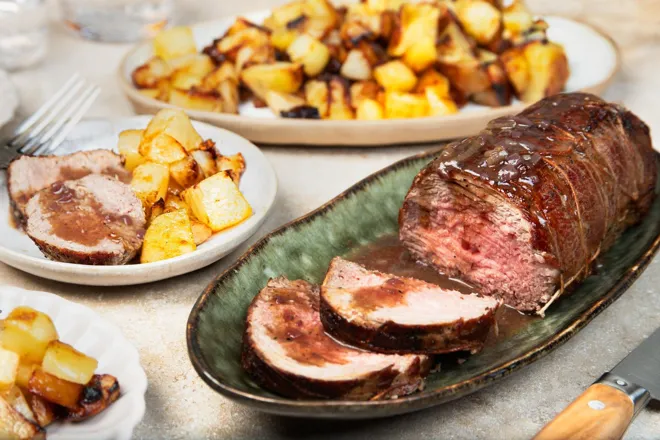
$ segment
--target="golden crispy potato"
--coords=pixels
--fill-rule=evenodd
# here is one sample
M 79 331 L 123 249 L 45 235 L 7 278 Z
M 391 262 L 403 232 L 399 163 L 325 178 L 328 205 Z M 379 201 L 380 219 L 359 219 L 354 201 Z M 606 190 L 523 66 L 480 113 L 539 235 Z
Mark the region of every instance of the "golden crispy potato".
M 530 80 L 527 88 L 521 95 L 522 101 L 530 103 L 535 102 L 547 96 L 559 93 L 565 85 L 569 75 L 569 68 L 567 59 L 564 50 L 560 45 L 548 42 L 535 41 L 525 46 L 524 52 L 529 68 Z
M 427 87 L 432 87 L 436 88 L 436 91 L 442 91 L 442 97 L 450 97 L 451 85 L 447 77 L 443 75 L 434 69 L 428 69 L 421 75 L 413 91 L 416 93 L 423 93 Z
M 362 80 L 369 80 L 372 76 L 372 66 L 362 50 L 358 49 L 353 49 L 348 52 L 346 59 L 342 65 L 340 73 L 343 77 L 357 81 Z
M 393 91 L 406 92 L 411 90 L 416 86 L 417 79 L 413 71 L 401 61 L 395 60 L 378 66 L 374 70 L 374 76 L 377 82 L 387 91 Z
M 223 112 L 224 106 L 222 99 L 218 92 L 214 91 L 203 91 L 196 89 L 184 90 L 172 89 L 169 98 L 169 103 L 175 106 L 193 110 L 216 112 Z
M 20 359 L 18 354 L 12 351 L 7 350 L 0 347 L 0 391 L 12 388 L 16 381 L 18 368 Z
M 328 84 L 329 88 L 329 96 L 328 119 L 337 120 L 345 120 L 354 119 L 355 115 L 350 100 L 350 91 L 348 81 L 343 78 L 336 76 L 331 79 Z
M 497 38 L 501 32 L 502 14 L 497 8 L 487 1 L 481 0 L 458 0 L 455 7 L 458 17 L 466 32 L 474 38 L 480 45 L 487 45 Z
M 350 88 L 350 92 L 351 102 L 352 106 L 357 109 L 360 105 L 361 101 L 365 99 L 377 100 L 378 95 L 383 89 L 374 81 L 360 81 L 352 84 Z
M 378 101 L 371 99 L 362 99 L 359 104 L 356 111 L 356 119 L 361 120 L 377 120 L 384 119 L 384 110 L 382 106 Z
M 38 423 L 34 413 L 20 388 L 15 385 L 0 392 L 0 398 L 6 401 L 20 414 L 27 420 L 32 423 Z
M 434 64 L 437 59 L 437 51 L 435 43 L 435 39 L 425 38 L 412 44 L 406 51 L 403 58 L 404 63 L 416 72 L 420 72 L 428 68 Z
M 303 68 L 300 64 L 285 62 L 277 62 L 277 63 L 265 65 L 255 65 L 247 68 L 241 72 L 241 79 L 250 89 L 255 95 L 264 100 L 268 90 L 285 93 L 294 93 L 300 88 L 303 78 Z
M 199 77 L 204 77 L 214 71 L 216 67 L 214 62 L 207 54 L 195 53 L 194 54 L 190 54 L 174 59 L 168 61 L 168 63 L 175 72 L 176 73 L 184 72 L 192 76 Z
M 185 150 L 189 152 L 200 148 L 203 140 L 197 132 L 185 112 L 177 109 L 162 109 L 154 116 L 148 125 L 143 135 L 143 143 L 151 140 L 155 138 L 159 135 L 167 135 L 176 140 Z
M 48 401 L 70 409 L 77 409 L 84 386 L 79 384 L 63 380 L 45 372 L 40 366 L 34 369 L 28 384 L 28 391 L 43 398 Z
M 510 5 L 503 9 L 502 19 L 504 28 L 507 33 L 509 38 L 520 35 L 528 31 L 532 26 L 534 22 L 534 18 L 525 6 L 523 0 L 513 0 Z
M 172 75 L 170 84 L 173 90 L 186 91 L 201 86 L 204 77 L 191 74 L 185 71 L 177 71 Z
M 268 106 L 276 116 L 281 116 L 282 111 L 287 111 L 300 106 L 305 105 L 305 100 L 297 95 L 282 93 L 271 90 L 266 92 L 265 100 Z
M 304 25 L 304 32 L 309 35 L 317 39 L 321 40 L 331 31 L 339 26 L 339 14 L 328 0 L 305 0 L 303 4 L 303 14 L 306 18 Z
M 30 422 L 23 416 L 8 402 L 4 398 L 0 397 L 0 438 L 10 440 L 43 440 L 46 438 L 45 431 L 35 424 Z
M 156 218 L 164 213 L 165 209 L 165 201 L 162 199 L 158 199 L 151 207 L 149 211 L 149 215 L 147 225 L 151 224 L 152 221 Z
M 95 396 L 97 399 L 81 399 L 78 407 L 74 409 L 69 409 L 64 417 L 64 421 L 79 422 L 83 421 L 98 414 L 104 410 L 118 399 L 120 394 L 120 387 L 116 378 L 110 375 L 94 375 L 90 382 L 85 386 L 85 394 Z
M 209 150 L 198 150 L 191 153 L 192 156 L 195 160 L 201 169 L 203 173 L 204 177 L 210 177 L 218 172 L 216 160 L 217 153 L 214 148 Z
M 471 42 L 461 29 L 459 24 L 452 19 L 448 19 L 439 38 L 439 44 L 437 45 L 438 59 L 440 63 L 453 64 L 470 62 L 476 60 L 475 49 Z
M 197 49 L 192 30 L 190 27 L 182 26 L 178 26 L 160 32 L 153 40 L 153 46 L 155 55 L 165 60 L 171 60 L 189 54 L 195 54 Z
M 55 411 L 55 406 L 41 397 L 28 392 L 26 392 L 25 397 L 33 413 L 37 423 L 41 428 L 45 428 L 54 422 L 56 418 Z
M 145 132 L 142 137 L 138 149 L 139 152 L 147 162 L 154 162 L 168 165 L 180 161 L 186 157 L 187 153 L 183 146 L 175 139 L 168 134 L 162 133 L 150 138 L 147 137 Z
M 44 357 L 41 368 L 44 372 L 52 375 L 60 379 L 79 384 L 84 385 L 90 381 L 98 366 L 98 361 L 80 352 L 71 346 L 59 341 L 52 341 L 49 345 Z
M 133 172 L 133 177 L 131 182 L 131 186 L 136 195 L 141 201 L 146 213 L 149 214 L 152 206 L 160 199 L 165 199 L 169 184 L 170 174 L 168 166 L 161 164 L 148 162 L 137 167 Z
M 118 147 L 118 151 L 124 162 L 124 167 L 129 171 L 133 171 L 138 166 L 148 161 L 139 153 L 139 147 L 143 134 L 144 130 L 126 130 L 119 133 Z
M 511 102 L 511 88 L 503 66 L 495 54 L 489 52 L 484 50 L 479 50 L 479 59 L 482 60 L 481 70 L 485 73 L 489 84 L 487 89 L 476 92 L 470 97 L 477 103 L 494 107 L 509 105 Z
M 174 71 L 164 59 L 157 57 L 152 58 L 143 65 L 134 70 L 132 74 L 132 80 L 135 86 L 141 89 L 158 89 L 159 82 L 170 77 Z
M 164 203 L 164 212 L 168 212 L 177 211 L 182 209 L 186 211 L 189 217 L 192 219 L 193 215 L 192 211 L 188 204 L 179 196 L 171 193 L 168 193 Z
M 238 83 L 239 79 L 238 73 L 233 63 L 226 61 L 204 77 L 202 81 L 202 87 L 207 90 L 217 89 L 224 82 L 229 80 Z
M 186 156 L 185 158 L 177 162 L 175 162 L 169 165 L 171 178 L 183 188 L 188 188 L 201 180 L 204 175 L 202 170 L 192 156 Z
M 525 52 L 524 47 L 515 47 L 505 51 L 500 55 L 500 59 L 510 82 L 514 89 L 516 96 L 520 98 L 527 89 L 530 81 L 530 71 Z
M 307 35 L 304 34 L 297 37 L 287 48 L 287 53 L 292 61 L 303 65 L 304 72 L 307 76 L 312 77 L 321 73 L 325 68 L 330 58 L 330 51 L 323 43 Z
M 25 362 L 20 362 L 17 369 L 16 381 L 15 384 L 23 389 L 27 389 L 28 383 L 33 371 L 37 366 L 36 364 Z
M 385 103 L 384 107 L 386 120 L 387 119 L 414 118 L 428 116 L 429 114 L 429 103 L 424 95 L 408 93 L 403 93 L 396 91 L 387 91 L 385 94 Z
M 286 51 L 293 42 L 301 35 L 300 31 L 294 29 L 290 29 L 286 27 L 274 29 L 270 37 L 270 41 L 273 46 L 277 49 L 281 51 Z
M 230 174 L 234 183 L 238 186 L 241 178 L 245 170 L 246 166 L 245 160 L 241 152 L 231 156 L 227 156 L 219 155 L 216 160 L 218 171 L 228 171 Z
M 319 114 L 321 118 L 327 118 L 329 111 L 330 91 L 328 82 L 317 80 L 311 80 L 306 82 L 305 87 L 305 98 L 308 104 L 318 109 Z
M 210 227 L 213 232 L 217 232 L 238 224 L 252 215 L 252 209 L 247 201 L 243 196 L 227 171 L 222 171 L 206 179 L 183 192 L 183 198 L 192 209 L 196 218 L 203 223 Z
M 303 16 L 303 0 L 297 0 L 278 7 L 273 9 L 270 16 L 264 20 L 264 26 L 274 31 L 279 28 L 286 27 L 291 22 Z
M 401 57 L 414 45 L 422 44 L 422 49 L 417 49 L 418 54 L 426 54 L 427 47 L 429 42 L 434 44 L 437 38 L 438 24 L 442 10 L 439 5 L 428 3 L 407 3 L 400 7 L 398 25 L 394 30 L 389 43 L 388 52 L 392 56 L 397 57 Z
M 429 116 L 442 116 L 456 113 L 458 112 L 458 108 L 456 104 L 451 98 L 444 85 L 427 86 L 424 91 L 429 107 Z
M 260 47 L 268 46 L 270 42 L 270 36 L 268 32 L 263 29 L 256 27 L 248 27 L 231 34 L 229 34 L 217 41 L 215 45 L 216 50 L 230 60 L 236 61 L 240 50 L 245 47 L 257 48 Z
M 165 213 L 154 219 L 147 229 L 144 240 L 140 261 L 142 263 L 147 263 L 159 261 L 176 257 L 187 253 L 192 252 L 196 249 L 192 232 L 190 219 L 184 209 L 181 210 Z
M 213 231 L 206 225 L 197 221 L 192 221 L 191 225 L 194 241 L 196 246 L 200 245 L 206 241 L 213 235 Z
M 58 335 L 52 320 L 45 314 L 26 306 L 21 306 L 15 308 L 2 323 L 2 327 L 0 330 L 0 345 L 6 349 L 15 352 L 20 356 L 22 361 L 36 363 L 40 363 L 50 342 L 58 339 Z

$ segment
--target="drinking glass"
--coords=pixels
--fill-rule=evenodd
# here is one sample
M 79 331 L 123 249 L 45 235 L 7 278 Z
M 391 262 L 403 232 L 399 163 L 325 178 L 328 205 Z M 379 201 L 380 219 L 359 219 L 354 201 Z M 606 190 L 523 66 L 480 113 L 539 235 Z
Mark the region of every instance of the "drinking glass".
M 152 37 L 167 25 L 172 17 L 174 6 L 174 0 L 60 0 L 62 16 L 66 25 L 83 37 L 88 39 L 109 42 L 131 42 Z
M 0 0 L 0 67 L 9 70 L 15 70 L 31 66 L 42 60 L 47 52 L 48 21 L 45 0 Z

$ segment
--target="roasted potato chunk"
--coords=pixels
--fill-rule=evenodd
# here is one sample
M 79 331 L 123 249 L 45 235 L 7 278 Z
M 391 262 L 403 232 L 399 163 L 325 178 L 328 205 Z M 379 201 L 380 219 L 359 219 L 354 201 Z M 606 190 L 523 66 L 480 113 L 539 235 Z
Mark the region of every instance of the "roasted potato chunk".
M 204 174 L 199 165 L 192 156 L 186 156 L 184 159 L 170 164 L 169 167 L 170 173 L 170 177 L 182 187 L 187 188 L 198 182 L 203 178 Z
M 272 30 L 275 30 L 279 28 L 285 27 L 291 22 L 303 16 L 303 0 L 299 0 L 274 8 L 272 11 L 270 16 L 264 20 L 264 26 Z
M 429 107 L 429 116 L 442 116 L 456 113 L 458 112 L 458 108 L 456 104 L 451 98 L 443 85 L 438 85 L 426 87 L 424 91 Z
M 175 72 L 178 73 L 184 72 L 195 77 L 204 77 L 214 71 L 216 67 L 212 59 L 207 54 L 195 53 L 169 60 L 168 63 Z
M 31 363 L 20 362 L 17 369 L 16 381 L 16 385 L 23 389 L 27 389 L 28 383 L 33 371 L 38 365 Z
M 327 118 L 329 111 L 330 92 L 328 81 L 312 80 L 305 83 L 305 98 L 308 104 L 318 109 L 319 114 L 321 118 Z
M 425 96 L 417 94 L 407 93 L 403 93 L 396 91 L 388 91 L 385 95 L 385 103 L 384 107 L 386 118 L 389 119 L 412 118 L 428 116 L 429 114 L 429 104 Z
M 384 119 L 384 110 L 382 106 L 378 101 L 371 99 L 362 99 L 359 104 L 356 111 L 356 119 L 361 120 L 377 120 Z
M 196 221 L 192 221 L 191 226 L 195 245 L 199 246 L 206 241 L 213 235 L 213 231 L 206 225 L 202 223 Z
M 84 387 L 82 385 L 63 380 L 45 372 L 39 367 L 34 369 L 28 384 L 28 391 L 43 398 L 48 401 L 70 409 L 76 409 L 78 405 Z
M 45 428 L 51 424 L 56 420 L 55 408 L 54 405 L 40 397 L 31 393 L 27 392 L 25 397 L 33 413 L 37 423 L 40 427 Z
M 169 103 L 176 106 L 188 109 L 195 110 L 213 112 L 224 112 L 224 107 L 223 102 L 221 97 L 217 91 L 205 91 L 194 88 L 190 90 L 183 90 L 175 89 L 171 90 L 169 98 Z
M 181 210 L 165 213 L 154 219 L 149 226 L 145 234 L 143 247 L 140 259 L 140 263 L 149 263 L 173 258 L 194 251 L 196 247 L 191 227 L 191 223 L 186 210 L 182 209 Z
M 388 49 L 388 53 L 392 56 L 398 57 L 403 56 L 410 47 L 420 42 L 426 42 L 430 41 L 434 43 L 437 37 L 438 23 L 441 14 L 441 10 L 438 5 L 429 3 L 407 3 L 402 5 L 399 14 L 398 26 L 394 31 Z
M 374 76 L 377 82 L 387 91 L 393 91 L 406 92 L 412 90 L 418 81 L 413 71 L 401 61 L 396 60 L 380 65 L 374 69 Z
M 161 32 L 153 39 L 153 46 L 155 55 L 165 60 L 171 60 L 185 55 L 197 53 L 197 49 L 192 30 L 190 27 L 180 26 L 168 29 Z
M 527 90 L 530 80 L 530 71 L 525 52 L 524 47 L 514 47 L 504 52 L 500 55 L 500 59 L 504 68 L 509 81 L 513 87 L 515 93 L 518 98 L 521 98 L 523 93 Z
M 216 160 L 217 153 L 214 148 L 210 150 L 198 150 L 192 153 L 192 156 L 195 160 L 201 169 L 203 173 L 204 177 L 210 177 L 218 172 Z
M 153 141 L 156 137 L 167 135 L 175 140 L 188 152 L 193 151 L 200 148 L 203 140 L 197 132 L 185 112 L 175 109 L 162 109 L 152 119 L 145 130 L 143 135 L 143 139 L 140 145 L 140 150 L 149 148 L 143 145 Z M 146 157 L 146 154 L 141 153 Z
M 340 72 L 343 77 L 354 80 L 369 80 L 372 76 L 372 67 L 362 50 L 357 49 L 353 49 L 349 51 L 346 59 L 342 65 Z
M 140 154 L 139 147 L 143 134 L 144 130 L 126 130 L 119 133 L 118 150 L 124 162 L 124 167 L 129 171 L 133 171 L 138 166 L 146 162 L 145 157 Z
M 350 91 L 348 83 L 346 80 L 340 77 L 334 77 L 329 82 L 329 94 L 328 117 L 329 119 L 338 120 L 343 120 L 354 119 L 355 115 L 350 100 Z
M 152 58 L 143 65 L 137 68 L 132 74 L 133 83 L 140 89 L 154 89 L 158 90 L 160 81 L 168 78 L 172 75 L 173 71 L 169 64 L 164 59 L 157 57 Z
M 2 323 L 2 327 L 0 331 L 0 346 L 19 355 L 22 362 L 33 363 L 40 363 L 50 342 L 58 339 L 58 335 L 52 320 L 45 314 L 26 306 L 22 306 L 14 309 Z
M 0 392 L 0 398 L 4 399 L 20 414 L 27 420 L 32 423 L 38 423 L 34 413 L 22 392 L 17 385 Z
M 310 77 L 316 76 L 324 70 L 330 58 L 330 51 L 323 43 L 307 35 L 304 34 L 297 37 L 287 48 L 287 52 L 292 62 L 302 64 L 305 74 Z
M 4 398 L 0 397 L 0 438 L 11 440 L 43 440 L 46 438 L 45 433 L 39 426 L 29 421 L 22 415 Z
M 42 364 L 42 369 L 45 373 L 50 374 L 60 379 L 79 384 L 84 385 L 88 383 L 94 374 L 98 365 L 98 361 L 80 352 L 71 346 L 60 341 L 52 341 L 47 348 Z
M 514 0 L 503 10 L 502 19 L 504 28 L 507 33 L 509 38 L 520 35 L 528 31 L 534 23 L 534 18 L 525 6 L 522 0 Z
M 245 160 L 241 152 L 231 156 L 218 156 L 216 160 L 218 171 L 225 171 L 229 172 L 235 184 L 238 186 L 241 178 L 245 170 L 246 166 Z
M 569 68 L 567 59 L 563 49 L 560 45 L 547 42 L 535 41 L 525 46 L 524 52 L 529 68 L 530 77 L 528 86 L 521 96 L 523 101 L 530 103 L 535 102 L 545 97 L 561 92 L 569 76 Z
M 169 183 L 170 173 L 168 166 L 161 164 L 148 162 L 137 167 L 133 172 L 133 177 L 131 182 L 131 186 L 137 197 L 140 199 L 147 214 L 149 216 L 151 206 L 160 199 L 164 199 L 167 193 Z
M 361 101 L 366 99 L 377 100 L 379 94 L 382 90 L 380 86 L 374 81 L 361 81 L 355 83 L 351 85 L 350 89 L 351 103 L 353 107 L 357 109 L 360 105 Z
M 205 179 L 191 188 L 183 192 L 183 198 L 192 209 L 195 216 L 198 220 L 210 227 L 213 232 L 224 230 L 241 222 L 252 215 L 252 209 L 232 179 L 230 173 L 223 171 Z
M 79 422 L 86 420 L 98 414 L 107 408 L 119 398 L 120 392 L 120 388 L 119 383 L 116 378 L 110 375 L 94 375 L 88 384 L 84 388 L 78 407 L 74 409 L 70 408 L 64 418 L 66 421 Z
M 169 193 L 166 198 L 164 204 L 164 212 L 168 212 L 177 211 L 182 209 L 186 211 L 189 217 L 192 218 L 193 214 L 188 204 L 180 197 L 176 195 Z
M 467 33 L 473 37 L 480 45 L 488 45 L 496 38 L 501 31 L 502 15 L 500 11 L 489 2 L 481 0 L 457 0 L 455 8 L 459 19 Z
M 252 91 L 257 96 L 265 100 L 266 94 L 268 90 L 284 93 L 294 93 L 300 88 L 303 78 L 303 68 L 300 64 L 284 62 L 277 62 L 277 63 L 265 65 L 256 65 L 246 68 L 241 74 L 241 79 Z
M 16 381 L 20 357 L 15 352 L 0 348 L 0 393 L 2 390 L 11 389 Z
M 300 106 L 305 105 L 305 100 L 302 98 L 296 95 L 278 92 L 271 90 L 266 92 L 265 100 L 268 106 L 273 112 L 275 115 L 280 116 L 284 112 Z

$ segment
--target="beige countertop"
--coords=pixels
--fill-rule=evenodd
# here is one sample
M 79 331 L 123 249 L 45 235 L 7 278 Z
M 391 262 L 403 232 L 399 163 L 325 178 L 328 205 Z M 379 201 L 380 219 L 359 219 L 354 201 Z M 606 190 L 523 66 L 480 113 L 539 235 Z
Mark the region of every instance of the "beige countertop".
M 209 389 L 191 368 L 185 344 L 185 326 L 190 309 L 206 285 L 253 242 L 276 227 L 314 209 L 365 176 L 397 160 L 434 146 L 433 145 L 376 149 L 341 149 L 263 148 L 276 170 L 280 189 L 272 215 L 251 240 L 225 259 L 198 272 L 161 282 L 135 287 L 102 288 L 67 285 L 37 278 L 0 264 L 0 282 L 29 289 L 49 291 L 90 307 L 119 326 L 138 349 L 149 379 L 146 416 L 135 432 L 136 439 L 249 438 L 352 438 L 529 439 L 539 428 L 660 325 L 660 259 L 655 261 L 625 295 L 571 340 L 546 357 L 497 384 L 458 401 L 415 414 L 382 420 L 354 422 L 324 422 L 290 419 L 262 414 L 227 400 Z M 529 2 L 536 12 L 569 15 L 594 24 L 609 32 L 623 49 L 623 68 L 605 97 L 625 104 L 649 124 L 654 133 L 660 133 L 660 60 L 660 0 L 617 2 L 591 0 L 579 2 L 537 0 Z M 21 93 L 24 112 L 32 111 L 76 70 L 104 88 L 100 98 L 90 112 L 90 117 L 115 117 L 133 114 L 115 81 L 115 69 L 128 46 L 90 43 L 79 40 L 54 25 L 48 57 L 41 66 L 12 76 Z M 263 8 L 276 2 L 266 0 L 222 1 L 182 0 L 186 17 L 211 17 Z M 660 439 L 660 404 L 641 413 L 628 432 L 626 439 Z

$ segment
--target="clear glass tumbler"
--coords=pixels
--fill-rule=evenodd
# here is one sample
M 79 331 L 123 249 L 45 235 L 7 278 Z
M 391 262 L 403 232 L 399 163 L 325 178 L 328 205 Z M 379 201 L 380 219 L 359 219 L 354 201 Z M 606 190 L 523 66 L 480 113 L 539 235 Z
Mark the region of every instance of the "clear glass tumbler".
M 174 0 L 60 0 L 62 16 L 68 26 L 85 38 L 93 40 L 109 42 L 132 42 L 151 37 L 155 35 L 169 23 L 172 17 L 174 6 Z
M 15 70 L 31 66 L 42 60 L 47 52 L 48 44 L 48 18 L 45 0 L 0 0 L 0 67 L 9 70 Z

